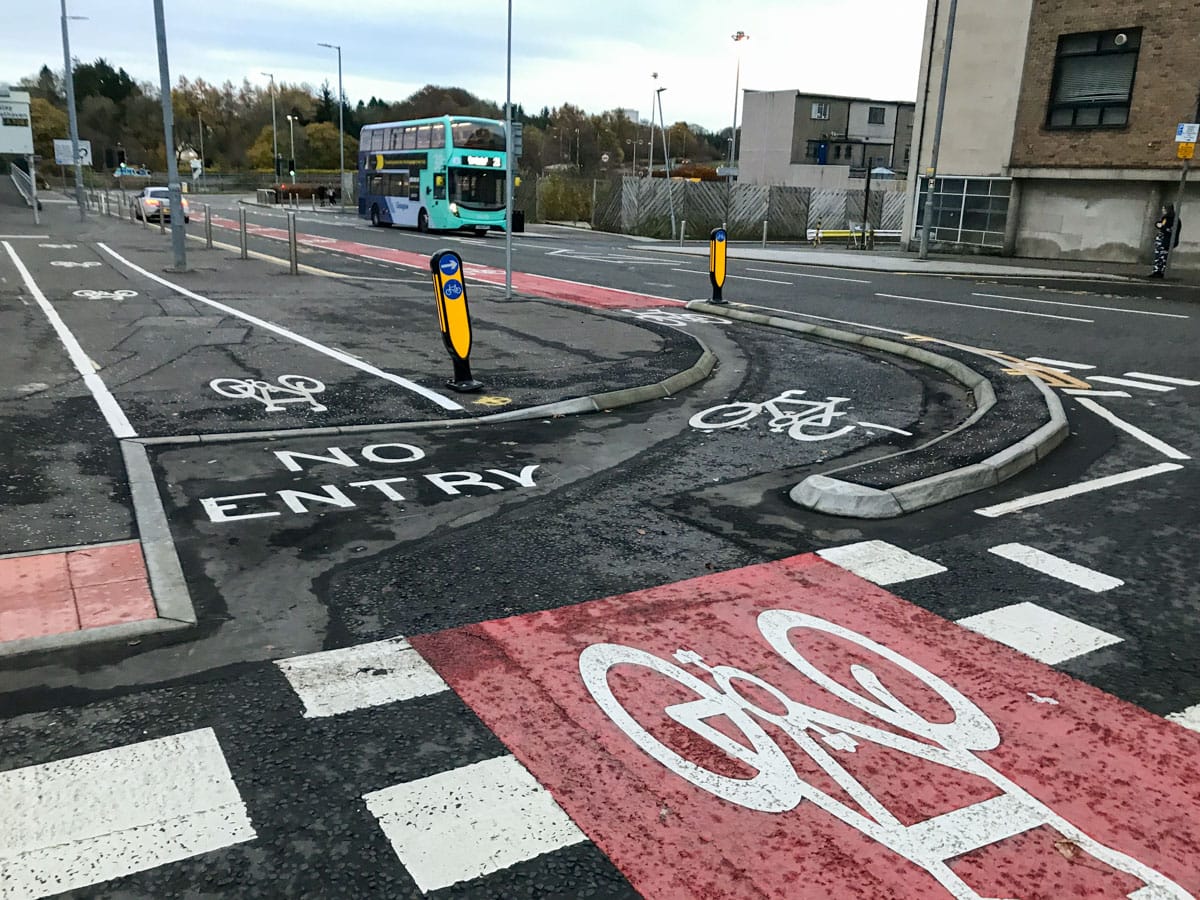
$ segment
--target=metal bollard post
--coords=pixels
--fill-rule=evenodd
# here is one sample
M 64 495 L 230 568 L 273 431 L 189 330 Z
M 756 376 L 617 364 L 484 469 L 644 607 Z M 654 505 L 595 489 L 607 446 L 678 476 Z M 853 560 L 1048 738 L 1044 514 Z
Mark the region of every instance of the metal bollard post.
M 294 275 L 298 275 L 298 253 L 296 231 L 296 213 L 288 213 L 288 230 L 289 252 L 290 274 Z
M 165 217 L 162 210 L 161 205 L 159 208 L 159 234 L 166 234 L 165 223 Z
M 762 241 L 762 245 L 765 249 L 767 243 L 768 227 L 768 220 L 763 221 Z
M 212 249 L 213 245 L 211 213 L 209 204 L 204 204 L 205 222 L 205 237 L 206 249 Z
M 684 245 L 686 232 L 687 220 L 681 220 L 680 237 L 680 244 L 681 248 Z
M 111 215 L 111 211 L 108 188 L 105 186 L 103 198 L 103 215 Z
M 248 257 L 246 209 L 240 207 L 239 212 L 240 248 L 240 258 L 244 260 L 249 258 Z
M 311 195 L 311 200 L 312 212 L 316 212 L 317 208 L 316 203 L 316 197 L 315 193 Z

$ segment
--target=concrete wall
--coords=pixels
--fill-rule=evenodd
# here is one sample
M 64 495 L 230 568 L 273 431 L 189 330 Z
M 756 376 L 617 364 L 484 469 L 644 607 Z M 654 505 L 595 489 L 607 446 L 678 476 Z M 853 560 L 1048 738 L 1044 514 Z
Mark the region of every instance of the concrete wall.
M 763 184 L 786 184 L 785 176 L 792 159 L 793 131 L 796 114 L 796 91 L 747 91 L 744 94 L 739 157 L 739 180 L 746 183 Z
M 1163 203 L 1176 201 L 1177 184 L 1171 182 L 1054 180 L 1021 180 L 1016 247 L 1016 255 L 1039 258 L 1056 258 L 1150 264 L 1154 222 Z M 1200 270 L 1200 186 L 1193 186 L 1186 196 L 1182 212 L 1183 228 L 1180 247 L 1173 252 L 1171 264 L 1181 269 Z
M 785 186 L 814 188 L 818 189 L 863 190 L 865 186 L 865 177 L 851 178 L 849 166 L 797 164 L 789 166 L 783 177 L 777 184 Z M 872 192 L 903 192 L 906 183 L 900 179 L 872 179 Z

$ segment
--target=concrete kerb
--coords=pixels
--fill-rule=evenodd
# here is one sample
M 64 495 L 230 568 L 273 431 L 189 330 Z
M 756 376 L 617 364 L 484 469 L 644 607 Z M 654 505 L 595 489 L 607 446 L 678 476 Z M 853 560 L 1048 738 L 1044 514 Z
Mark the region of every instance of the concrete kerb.
M 178 446 L 196 444 L 221 444 L 285 438 L 318 437 L 402 430 L 416 430 L 459 427 L 601 412 L 672 396 L 710 376 L 717 362 L 717 357 L 700 339 L 692 335 L 702 349 L 701 355 L 693 365 L 659 382 L 598 394 L 564 400 L 511 411 L 461 419 L 443 419 L 427 421 L 378 423 L 314 428 L 288 429 L 134 438 L 128 442 L 145 446 Z
M 928 451 L 939 443 L 973 426 L 996 405 L 994 389 L 984 376 L 960 362 L 916 346 L 737 309 L 735 305 L 715 305 L 701 299 L 686 304 L 689 309 L 786 330 L 905 357 L 942 371 L 972 391 L 976 405 L 975 412 L 956 428 L 916 447 L 807 478 L 791 490 L 790 498 L 800 506 L 831 515 L 870 519 L 895 517 L 999 484 L 1044 458 L 1067 437 L 1068 429 L 1065 413 L 1057 396 L 1041 380 L 1026 376 L 1041 392 L 1050 416 L 1050 421 L 998 453 L 974 464 L 883 490 L 834 478 L 837 473 L 900 456 Z
M 4 642 L 0 643 L 0 660 L 9 660 L 26 656 L 57 653 L 65 650 L 106 643 L 116 643 L 142 639 L 148 636 L 186 630 L 196 625 L 196 616 L 145 447 L 136 441 L 122 440 L 120 444 L 130 489 L 136 525 L 157 614 L 157 618 Z

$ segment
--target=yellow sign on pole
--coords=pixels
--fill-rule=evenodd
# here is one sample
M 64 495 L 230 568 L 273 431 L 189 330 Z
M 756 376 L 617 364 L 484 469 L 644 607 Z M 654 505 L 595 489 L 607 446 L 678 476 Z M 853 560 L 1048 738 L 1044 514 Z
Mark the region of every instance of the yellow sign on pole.
M 1193 142 L 1180 142 L 1176 144 L 1177 148 L 1177 158 L 1181 160 L 1190 160 L 1194 158 L 1196 144 Z

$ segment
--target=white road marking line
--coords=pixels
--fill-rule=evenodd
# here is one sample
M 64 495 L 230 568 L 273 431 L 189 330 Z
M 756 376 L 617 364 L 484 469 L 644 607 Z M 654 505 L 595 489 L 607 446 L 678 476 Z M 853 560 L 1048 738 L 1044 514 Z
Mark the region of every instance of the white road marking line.
M 765 274 L 775 274 L 788 275 L 794 277 L 799 277 L 853 283 L 868 284 L 873 283 L 868 280 L 820 275 L 789 271 L 777 270 L 771 270 L 748 267 L 745 270 Z
M 51 236 L 47 234 L 40 235 L 26 234 L 0 234 L 0 240 L 38 239 L 46 239 Z
M 1125 377 L 1134 378 L 1138 378 L 1172 385 L 1190 387 L 1200 387 L 1200 381 L 1164 376 L 1138 372 L 1129 372 L 1124 373 Z
M 89 389 L 114 436 L 119 439 L 136 437 L 137 433 L 114 397 L 98 374 L 98 368 L 94 365 L 73 334 L 37 285 L 29 271 L 9 243 L 4 242 L 4 246 L 22 278 L 27 289 L 52 326 L 84 383 Z
M 1077 403 L 1092 411 L 1112 424 L 1148 446 L 1162 453 L 1169 458 L 1179 460 L 1188 460 L 1190 456 L 1174 448 L 1168 444 L 1120 418 L 1110 411 L 1089 399 L 1081 397 Z
M 1061 488 L 1035 494 L 1015 500 L 987 507 L 976 509 L 975 513 L 988 517 L 997 517 L 1052 502 L 1157 475 L 1182 469 L 1178 463 L 1161 463 L 1152 466 L 1078 483 Z
M 1169 714 L 1164 718 L 1173 722 L 1191 730 L 1200 732 L 1200 703 L 1177 712 Z
M 817 554 L 828 561 L 880 586 L 926 577 L 948 571 L 945 567 L 884 541 L 873 540 L 819 550 Z
M 326 346 L 266 320 L 250 315 L 235 308 L 200 295 L 158 276 L 127 260 L 103 243 L 98 242 L 97 246 L 124 265 L 148 278 L 182 295 L 215 308 L 273 332 L 352 367 L 376 376 L 405 388 L 430 400 L 443 409 L 461 411 L 463 407 L 451 399 L 400 376 L 387 372 L 372 365 L 345 355 Z
M 883 293 L 876 293 L 874 296 L 891 299 L 897 299 L 941 305 L 969 308 L 1010 314 L 1079 322 L 1093 325 L 1095 320 L 1072 317 L 1062 316 L 996 307 L 916 297 Z
M 910 330 L 902 330 L 813 314 L 803 313 L 796 311 L 743 302 L 740 302 L 736 305 L 748 308 L 757 309 L 792 316 L 836 323 L 907 337 L 914 333 Z
M 906 436 L 912 436 L 912 433 L 902 429 L 871 422 L 859 421 L 857 425 L 870 429 L 878 429 Z
M 1049 665 L 1055 665 L 1107 646 L 1122 642 L 1121 638 L 1029 602 L 1023 602 L 958 620 L 958 624 Z
M 1106 591 L 1124 585 L 1124 581 L 1026 545 L 1018 543 L 1011 543 L 989 548 L 989 552 L 1059 580 L 1067 582 L 1095 593 Z
M 0 773 L 0 809 L 4 809 L 5 827 L 0 843 L 0 868 L 4 873 L 0 896 L 25 898 L 42 897 L 89 886 L 254 839 L 256 834 L 212 728 L 207 728 Z
M 397 855 L 422 892 L 428 892 L 505 869 L 517 863 L 585 841 L 586 837 L 549 794 L 513 756 L 506 755 L 366 794 L 363 798 Z
M 974 292 L 972 296 L 985 298 L 1010 300 L 1040 304 L 1064 306 L 1101 311 L 1105 311 L 1180 319 L 1189 319 L 1187 315 L 1161 313 L 1157 312 L 1092 305 L 1062 301 L 1058 301 Z
M 1104 397 L 1113 397 L 1128 398 L 1132 396 L 1129 393 L 1124 391 L 1102 391 L 1083 389 L 1064 389 L 1064 393 L 1075 396 Z
M 1160 392 L 1167 392 L 1175 390 L 1174 387 L 1151 383 L 1100 375 L 1089 375 L 1086 379 L 1090 382 L 1097 382 Z
M 1057 367 L 1066 370 L 1089 370 L 1097 368 L 1093 365 L 1036 357 L 1027 357 L 1027 361 Z
M 336 650 L 320 652 L 276 661 L 277 665 L 305 706 L 304 718 L 328 717 L 359 709 L 435 694 L 449 689 L 443 680 L 402 637 Z
M 765 283 L 794 286 L 794 282 L 768 279 L 746 276 L 732 275 L 730 274 L 726 276 L 727 280 L 744 280 L 761 283 Z

